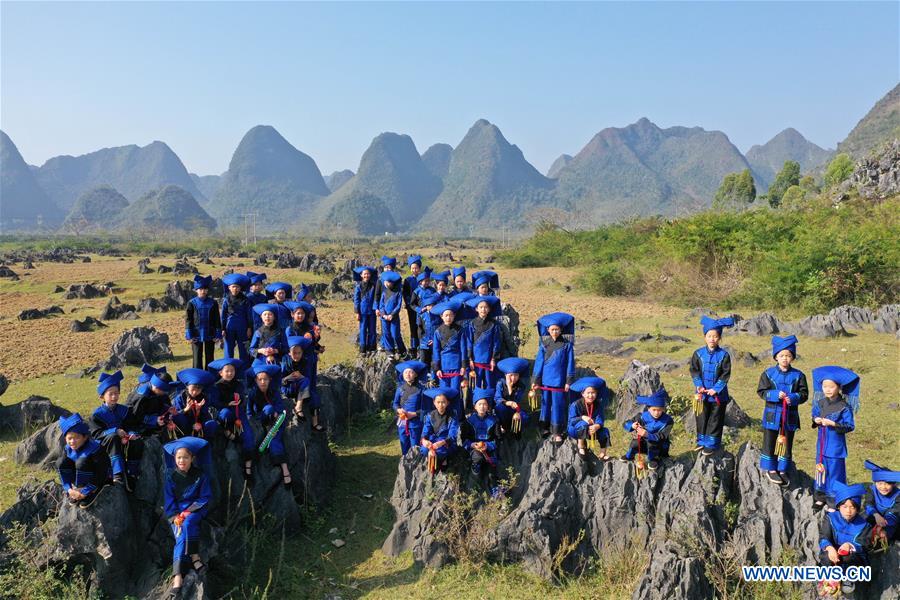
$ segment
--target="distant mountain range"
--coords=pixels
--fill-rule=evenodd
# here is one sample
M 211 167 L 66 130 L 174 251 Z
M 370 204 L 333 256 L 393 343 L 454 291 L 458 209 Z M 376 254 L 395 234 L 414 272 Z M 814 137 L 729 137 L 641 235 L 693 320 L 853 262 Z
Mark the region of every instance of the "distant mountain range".
M 722 132 L 686 127 L 661 128 L 644 117 L 631 125 L 604 129 L 592 137 L 576 155 L 561 154 L 545 175 L 538 172 L 492 122 L 478 120 L 456 147 L 437 143 L 420 154 L 410 136 L 389 132 L 377 135 L 361 158 L 357 171 L 345 170 L 323 177 L 315 161 L 266 124 L 251 128 L 240 140 L 225 174 L 202 176 L 188 172 L 178 157 L 164 142 L 104 149 L 78 157 L 53 157 L 40 167 L 29 167 L 5 132 L 0 137 L 0 231 L 55 229 L 65 221 L 67 230 L 122 229 L 130 219 L 134 228 L 153 227 L 184 229 L 185 225 L 228 232 L 242 231 L 246 218 L 255 219 L 258 233 L 293 232 L 381 234 L 394 231 L 404 233 L 428 232 L 438 235 L 491 235 L 501 226 L 523 233 L 547 214 L 565 214 L 584 226 L 634 217 L 657 215 L 675 217 L 708 208 L 725 175 L 750 168 L 760 194 L 765 191 L 787 159 L 799 162 L 803 171 L 818 173 L 835 153 L 813 144 L 791 127 L 743 155 Z M 877 103 L 837 148 L 859 159 L 884 142 L 900 136 L 900 84 Z M 159 211 L 172 211 L 172 219 Z

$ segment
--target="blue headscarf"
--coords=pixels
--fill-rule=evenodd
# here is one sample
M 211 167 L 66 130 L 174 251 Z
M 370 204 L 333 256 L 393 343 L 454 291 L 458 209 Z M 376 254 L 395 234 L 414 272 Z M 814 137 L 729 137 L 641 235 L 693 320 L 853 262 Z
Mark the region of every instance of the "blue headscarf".
M 812 370 L 814 391 L 813 400 L 813 405 L 817 406 L 824 397 L 822 390 L 822 381 L 829 380 L 833 381 L 839 385 L 841 394 L 845 397 L 853 412 L 858 412 L 860 404 L 860 377 L 854 371 L 838 366 L 825 366 L 816 368 Z
M 529 361 L 523 358 L 517 357 L 508 357 L 497 362 L 496 366 L 498 370 L 505 374 L 513 373 L 517 373 L 521 376 L 525 376 L 529 369 Z
M 894 471 L 876 464 L 867 460 L 864 463 L 865 468 L 872 472 L 872 481 L 875 482 L 881 481 L 895 483 L 900 483 L 900 471 Z
M 835 506 L 839 506 L 847 500 L 853 500 L 858 507 L 861 503 L 862 496 L 866 493 L 865 487 L 861 484 L 848 485 L 838 481 L 833 481 L 832 486 Z
M 669 396 L 666 390 L 661 387 L 648 396 L 644 396 L 638 395 L 636 399 L 637 403 L 646 405 L 648 407 L 654 407 L 665 408 L 667 403 L 669 400 Z
M 60 417 L 59 422 L 59 426 L 63 438 L 69 431 L 88 436 L 89 434 L 89 427 L 87 423 L 85 423 L 79 413 L 74 413 L 66 417 Z
M 111 374 L 105 373 L 101 373 L 98 378 L 97 392 L 98 396 L 102 396 L 110 387 L 119 387 L 121 382 L 123 379 L 123 375 L 121 371 L 117 371 Z
M 231 273 L 223 276 L 222 281 L 225 286 L 236 285 L 240 286 L 242 290 L 247 290 L 251 284 L 251 280 L 248 276 L 238 273 Z
M 206 288 L 210 288 L 213 280 L 212 276 L 208 276 L 204 277 L 198 274 L 194 276 L 193 283 L 193 288 L 194 290 Z
M 707 316 L 703 316 L 700 321 L 703 328 L 704 335 L 710 331 L 715 329 L 721 337 L 723 327 L 732 327 L 734 324 L 734 319 L 731 317 L 726 317 L 719 319 L 714 319 Z
M 772 356 L 774 359 L 781 350 L 789 350 L 794 358 L 796 355 L 796 346 L 799 340 L 793 335 L 785 337 L 773 336 L 772 341 Z
M 398 384 L 402 384 L 404 382 L 403 377 L 403 372 L 407 369 L 411 369 L 416 372 L 418 379 L 427 371 L 428 367 L 425 363 L 417 360 L 409 360 L 411 361 L 400 362 L 395 366 L 398 376 Z

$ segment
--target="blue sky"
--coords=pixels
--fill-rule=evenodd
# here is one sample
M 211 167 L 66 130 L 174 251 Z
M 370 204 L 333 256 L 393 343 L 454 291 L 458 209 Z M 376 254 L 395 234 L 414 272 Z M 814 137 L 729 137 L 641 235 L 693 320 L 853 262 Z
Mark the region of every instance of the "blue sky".
M 603 127 L 628 125 L 644 115 L 662 127 L 681 125 L 723 130 L 742 152 L 791 125 L 820 146 L 834 147 L 874 103 L 900 80 L 900 3 L 362 3 L 1 3 L 0 14 L 0 123 L 31 165 L 59 154 L 80 154 L 110 146 L 166 141 L 194 173 L 207 174 L 224 172 L 240 138 L 254 124 L 272 124 L 295 146 L 314 157 L 324 174 L 343 168 L 356 169 L 362 152 L 380 131 L 410 134 L 421 153 L 436 141 L 456 145 L 477 118 L 488 118 L 543 172 L 560 153 L 575 154 Z

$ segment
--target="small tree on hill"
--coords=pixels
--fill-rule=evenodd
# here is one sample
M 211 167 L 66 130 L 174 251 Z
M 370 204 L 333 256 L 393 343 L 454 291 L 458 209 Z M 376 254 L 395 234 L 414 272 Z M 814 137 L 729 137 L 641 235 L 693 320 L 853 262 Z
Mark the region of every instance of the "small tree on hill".
M 854 168 L 853 162 L 849 155 L 845 153 L 840 153 L 830 162 L 825 171 L 824 180 L 826 186 L 829 187 L 840 183 L 848 179 L 853 172 Z
M 792 186 L 799 185 L 800 177 L 800 166 L 798 162 L 789 160 L 784 163 L 782 170 L 777 175 L 774 181 L 769 188 L 767 194 L 770 206 L 777 207 L 780 205 L 784 193 Z
M 756 198 L 756 188 L 750 170 L 746 169 L 739 173 L 732 173 L 725 176 L 721 185 L 715 194 L 712 206 L 717 210 L 745 210 Z

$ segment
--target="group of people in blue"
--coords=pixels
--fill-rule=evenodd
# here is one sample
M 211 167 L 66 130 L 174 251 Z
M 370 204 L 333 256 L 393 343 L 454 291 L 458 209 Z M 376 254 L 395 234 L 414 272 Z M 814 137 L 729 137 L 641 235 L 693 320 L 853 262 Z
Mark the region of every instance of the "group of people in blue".
M 176 539 L 173 561 L 176 596 L 187 569 L 204 570 L 198 551 L 200 524 L 210 500 L 208 443 L 217 436 L 239 445 L 246 479 L 252 482 L 255 459 L 265 453 L 281 468 L 284 486 L 292 486 L 283 440 L 286 419 L 298 424 L 310 417 L 312 431 L 323 432 L 316 389 L 320 335 L 315 306 L 307 301 L 308 288 L 280 282 L 266 284 L 266 275 L 250 272 L 223 276 L 226 291 L 221 308 L 209 294 L 213 278 L 195 276 L 196 296 L 186 308 L 185 335 L 192 345 L 194 365 L 171 377 L 165 366 L 143 365 L 132 402 L 120 404 L 122 372 L 100 374 L 97 383 L 99 405 L 87 422 L 77 413 L 59 420 L 65 447 L 57 465 L 66 499 L 81 507 L 90 506 L 103 486 L 110 482 L 131 491 L 140 473 L 144 439 L 156 435 L 165 440 L 166 483 L 164 512 Z M 397 387 L 392 406 L 402 453 L 420 452 L 432 473 L 447 469 L 451 460 L 466 460 L 471 474 L 486 490 L 494 490 L 500 460 L 499 445 L 509 438 L 519 438 L 532 422 L 543 437 L 558 445 L 571 438 L 581 459 L 594 453 L 601 462 L 610 460 L 611 435 L 604 422 L 610 392 L 604 379 L 594 376 L 576 378 L 575 317 L 562 311 L 545 315 L 536 321 L 538 340 L 533 363 L 514 355 L 502 316 L 498 275 L 492 271 L 475 272 L 470 282 L 463 267 L 435 274 L 416 255 L 406 261 L 412 275 L 401 277 L 394 258 L 382 257 L 382 271 L 365 265 L 354 270 L 353 308 L 359 323 L 359 351 L 365 354 L 380 349 L 404 360 L 396 364 Z M 820 546 L 822 564 L 847 566 L 867 563 L 867 548 L 896 541 L 900 509 L 899 472 L 866 461 L 874 483 L 868 488 L 846 483 L 847 434 L 854 430 L 854 414 L 859 408 L 860 377 L 852 371 L 835 365 L 814 368 L 811 425 L 817 432 L 814 508 L 825 509 Z M 787 486 L 795 432 L 802 426 L 798 408 L 810 398 L 806 375 L 795 368 L 797 337 L 772 338 L 773 365 L 762 373 L 756 390 L 762 402 L 763 445 L 759 467 L 773 484 Z M 720 345 L 724 329 L 733 325 L 732 319 L 701 318 L 705 345 L 694 352 L 689 364 L 695 395 L 696 451 L 709 458 L 720 449 L 729 395 L 731 357 Z M 640 408 L 622 423 L 629 445 L 621 460 L 634 461 L 638 475 L 658 469 L 669 453 L 673 419 L 666 411 L 670 396 L 663 387 L 635 399 Z M 411 332 L 408 345 L 404 344 L 401 322 L 404 309 Z M 224 340 L 225 357 L 214 359 L 215 342 Z

